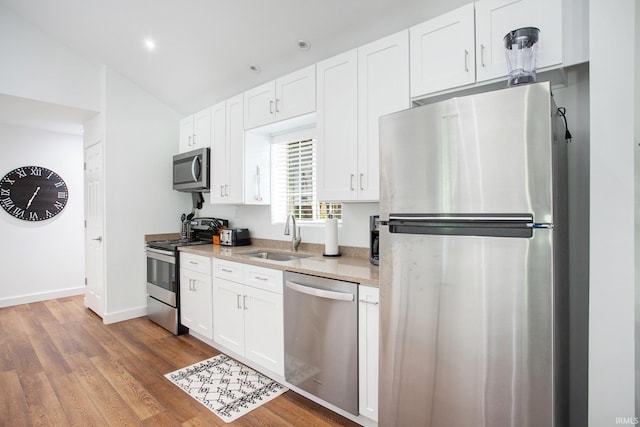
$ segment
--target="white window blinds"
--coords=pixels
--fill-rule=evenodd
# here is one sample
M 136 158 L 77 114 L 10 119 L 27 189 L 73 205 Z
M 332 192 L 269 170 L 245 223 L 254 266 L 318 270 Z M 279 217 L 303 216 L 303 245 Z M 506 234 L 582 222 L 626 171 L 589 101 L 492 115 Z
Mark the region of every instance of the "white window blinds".
M 273 143 L 271 157 L 271 180 L 272 184 L 271 199 L 272 222 L 276 223 L 285 222 L 288 213 L 293 213 L 298 220 L 309 222 L 328 218 L 331 213 L 334 218 L 341 218 L 341 204 L 321 202 L 316 199 L 316 138 L 306 138 L 301 140 Z

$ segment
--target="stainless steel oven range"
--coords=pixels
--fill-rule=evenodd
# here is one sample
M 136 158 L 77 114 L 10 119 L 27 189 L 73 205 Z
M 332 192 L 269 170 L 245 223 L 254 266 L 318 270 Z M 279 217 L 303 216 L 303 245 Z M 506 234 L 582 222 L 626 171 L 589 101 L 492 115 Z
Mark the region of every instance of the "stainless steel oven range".
M 213 235 L 218 234 L 220 228 L 228 226 L 228 220 L 212 218 L 195 218 L 191 221 L 192 239 L 181 239 L 154 241 L 148 241 L 146 247 L 147 281 L 146 285 L 147 297 L 147 317 L 154 322 L 176 335 L 188 332 L 188 328 L 181 325 L 180 318 L 179 271 L 179 247 L 196 245 L 211 244 Z

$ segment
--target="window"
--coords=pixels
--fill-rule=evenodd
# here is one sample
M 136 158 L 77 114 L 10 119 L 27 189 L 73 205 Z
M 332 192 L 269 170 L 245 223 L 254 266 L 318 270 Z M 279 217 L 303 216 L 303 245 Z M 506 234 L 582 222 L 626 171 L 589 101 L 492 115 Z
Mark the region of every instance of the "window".
M 271 148 L 271 180 L 272 184 L 271 195 L 271 214 L 273 223 L 285 223 L 288 213 L 293 213 L 296 219 L 305 222 L 319 221 L 331 217 L 341 219 L 341 203 L 318 202 L 316 194 L 316 139 L 308 134 L 313 132 L 308 129 L 306 134 L 297 132 L 274 138 Z

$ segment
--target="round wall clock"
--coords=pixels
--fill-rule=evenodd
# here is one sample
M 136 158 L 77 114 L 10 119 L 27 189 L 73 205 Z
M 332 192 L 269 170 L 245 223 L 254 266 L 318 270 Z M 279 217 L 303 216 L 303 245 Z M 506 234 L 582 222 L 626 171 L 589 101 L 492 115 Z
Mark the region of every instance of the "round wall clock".
M 66 205 L 68 198 L 68 189 L 64 180 L 56 173 L 46 168 L 37 166 L 25 166 L 13 170 L 6 174 L 0 181 L 0 206 L 8 213 L 18 219 L 29 221 L 40 221 L 52 218 L 61 212 Z

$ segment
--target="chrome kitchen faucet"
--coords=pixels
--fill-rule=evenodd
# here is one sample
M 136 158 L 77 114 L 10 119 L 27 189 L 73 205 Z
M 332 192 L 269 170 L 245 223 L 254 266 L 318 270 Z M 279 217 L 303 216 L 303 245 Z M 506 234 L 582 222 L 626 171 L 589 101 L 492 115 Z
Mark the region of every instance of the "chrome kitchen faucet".
M 295 217 L 293 213 L 289 213 L 286 222 L 285 226 L 284 235 L 290 235 L 290 231 L 289 229 L 291 220 L 293 224 L 293 229 L 291 245 L 291 251 L 298 252 L 298 247 L 301 241 L 300 228 L 296 226 L 296 222 Z

